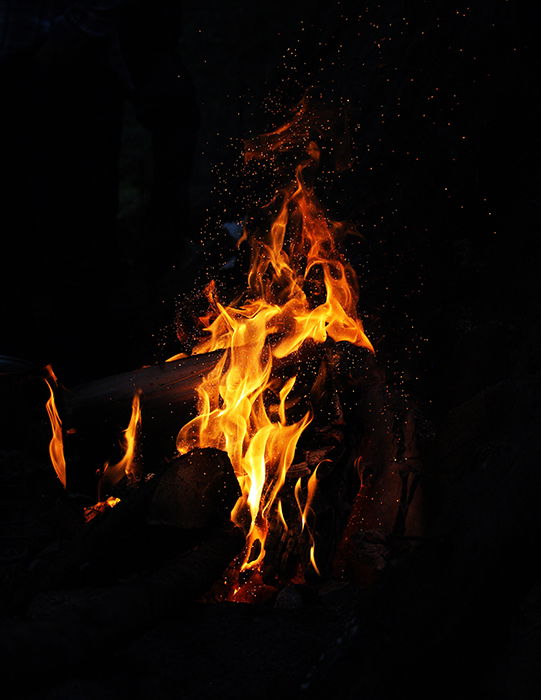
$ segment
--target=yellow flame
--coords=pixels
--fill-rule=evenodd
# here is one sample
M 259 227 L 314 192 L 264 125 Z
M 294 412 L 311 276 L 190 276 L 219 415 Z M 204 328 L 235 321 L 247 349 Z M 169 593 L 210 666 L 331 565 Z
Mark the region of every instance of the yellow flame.
M 188 357 L 189 356 L 185 353 L 181 352 L 182 353 L 178 353 L 167 359 L 166 358 L 166 362 L 171 362 Z
M 242 493 L 232 512 L 232 520 L 246 530 L 247 542 L 241 570 L 257 568 L 264 558 L 267 533 L 277 518 L 285 525 L 280 501 L 273 507 L 293 463 L 298 440 L 312 419 L 309 407 L 297 421 L 289 420 L 287 400 L 297 378 L 280 379 L 274 370 L 274 361 L 297 352 L 308 339 L 321 344 L 329 337 L 337 341 L 345 341 L 374 350 L 356 313 L 358 299 L 355 274 L 336 248 L 335 238 L 336 224 L 327 219 L 311 188 L 305 182 L 305 170 L 319 162 L 319 149 L 313 141 L 305 147 L 309 157 L 296 168 L 294 183 L 285 190 L 279 211 L 264 240 L 245 235 L 251 247 L 251 259 L 246 302 L 233 306 L 223 305 L 218 298 L 214 283 L 208 286 L 206 292 L 212 309 L 210 314 L 201 320 L 208 336 L 193 349 L 194 355 L 220 349 L 226 350 L 215 368 L 203 378 L 198 388 L 198 415 L 180 430 L 177 440 L 177 451 L 184 453 L 196 447 L 214 447 L 228 452 Z M 315 471 L 308 484 L 308 499 L 303 510 L 300 504 L 300 479 L 295 489 L 303 528 L 313 496 L 316 483 Z M 289 125 L 264 142 L 270 150 L 279 146 L 283 135 L 292 133 Z M 246 156 L 259 155 L 259 145 Z M 317 569 L 312 551 L 312 565 Z
M 307 499 L 305 505 L 303 510 L 302 508 L 301 519 L 302 522 L 301 531 L 303 531 L 306 524 L 308 514 L 316 491 L 317 483 L 317 471 L 320 465 L 318 464 L 313 472 L 309 478 L 307 489 L 308 487 Z
M 317 472 L 321 463 L 330 460 L 326 459 L 319 463 L 308 479 L 307 488 L 307 494 L 306 501 L 303 508 L 301 501 L 301 495 L 302 477 L 299 477 L 294 488 L 294 496 L 299 510 L 301 521 L 301 534 L 306 527 L 311 544 L 309 558 L 312 565 L 317 574 L 321 575 L 315 560 L 315 539 L 311 528 L 308 522 L 308 518 L 316 491 L 317 487 Z
M 294 496 L 299 510 L 301 521 L 303 517 L 303 510 L 300 499 L 301 481 L 302 477 L 299 477 L 295 485 L 294 490 Z
M 49 379 L 44 379 L 49 389 L 50 395 L 46 403 L 46 408 L 52 431 L 52 435 L 49 446 L 49 453 L 52 465 L 56 473 L 64 488 L 66 488 L 66 465 L 64 453 L 62 423 L 56 405 L 53 387 L 59 384 L 50 364 L 45 368 L 49 375 Z
M 282 503 L 281 500 L 278 500 L 277 510 L 279 518 L 282 524 L 285 531 L 287 532 L 289 529 L 283 513 Z
M 315 557 L 315 544 L 312 539 L 312 544 L 310 550 L 310 561 L 314 569 L 319 576 L 321 576 L 321 574 L 316 562 Z
M 104 469 L 98 485 L 98 498 L 100 502 L 104 500 L 103 498 L 105 490 L 115 485 L 125 475 L 129 476 L 133 474 L 135 470 L 135 460 L 137 444 L 137 438 L 141 423 L 140 391 L 136 391 L 132 401 L 131 417 L 127 428 L 123 432 L 123 436 L 121 440 L 121 446 L 124 451 L 122 458 L 114 465 L 105 464 Z

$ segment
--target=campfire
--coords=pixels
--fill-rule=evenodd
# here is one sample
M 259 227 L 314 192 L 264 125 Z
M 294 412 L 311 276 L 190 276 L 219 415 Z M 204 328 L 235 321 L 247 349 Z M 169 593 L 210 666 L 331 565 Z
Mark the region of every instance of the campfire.
M 97 504 L 84 507 L 88 528 L 125 531 L 125 519 L 143 519 L 146 527 L 177 529 L 203 542 L 220 527 L 234 546 L 225 547 L 215 564 L 222 574 L 200 586 L 214 599 L 242 602 L 265 601 L 287 586 L 316 581 L 356 567 L 348 559 L 348 542 L 357 541 L 393 517 L 401 528 L 416 488 L 409 483 L 410 469 L 380 492 L 382 473 L 389 478 L 389 463 L 415 451 L 413 444 L 399 447 L 382 424 L 389 409 L 383 396 L 385 384 L 358 312 L 359 288 L 357 276 L 341 250 L 340 242 L 353 228 L 330 218 L 314 192 L 322 153 L 317 141 L 331 127 L 304 99 L 287 125 L 244 142 L 244 159 L 253 168 L 271 166 L 281 173 L 283 160 L 292 165 L 287 183 L 280 183 L 259 213 L 258 223 L 247 219 L 237 245 L 250 250 L 245 288 L 229 299 L 223 299 L 214 280 L 204 289 L 209 311 L 198 319 L 198 338 L 187 357 L 182 352 L 164 363 L 64 390 L 49 367 L 46 380 L 50 393 L 47 406 L 52 432 L 49 455 L 62 486 L 73 489 L 82 482 L 76 470 L 97 474 Z M 96 447 L 88 449 L 101 420 L 109 437 L 125 420 L 117 459 L 98 462 Z M 377 538 L 365 547 L 372 569 L 385 546 Z M 125 407 L 131 400 L 131 415 L 128 420 Z M 393 516 L 397 502 L 400 517 Z
M 536 19 L 512 1 L 459 6 L 440 3 L 330 3 L 302 5 L 185 3 L 182 41 L 175 39 L 172 3 L 105 3 L 117 24 L 136 14 L 133 38 L 119 26 L 103 36 L 73 35 L 75 13 L 51 22 L 7 22 L 4 74 L 3 342 L 0 368 L 4 413 L 0 465 L 2 531 L 0 540 L 3 680 L 7 695 L 35 700 L 86 698 L 373 698 L 540 697 L 541 591 L 535 558 L 539 539 L 540 384 L 537 237 Z M 6 3 L 10 20 L 58 3 Z M 163 52 L 162 34 L 171 40 L 171 64 Z

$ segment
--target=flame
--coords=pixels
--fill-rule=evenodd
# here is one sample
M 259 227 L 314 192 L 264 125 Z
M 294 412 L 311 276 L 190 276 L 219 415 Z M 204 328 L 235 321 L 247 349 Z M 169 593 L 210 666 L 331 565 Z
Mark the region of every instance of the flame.
M 328 219 L 307 181 L 309 173 L 319 164 L 320 150 L 313 140 L 304 145 L 308 158 L 297 166 L 293 183 L 283 191 L 279 209 L 265 238 L 254 238 L 246 230 L 242 239 L 251 245 L 251 260 L 245 301 L 232 305 L 221 304 L 213 282 L 205 289 L 212 309 L 208 316 L 200 319 L 208 336 L 193 349 L 194 354 L 225 350 L 219 362 L 198 386 L 198 415 L 180 430 L 177 440 L 177 451 L 184 453 L 196 447 L 212 447 L 227 451 L 243 493 L 232 510 L 232 521 L 246 530 L 247 543 L 240 570 L 258 569 L 264 559 L 267 534 L 275 522 L 287 529 L 279 495 L 293 463 L 299 438 L 311 421 L 311 407 L 306 406 L 303 415 L 293 422 L 288 415 L 294 402 L 289 399 L 297 377 L 280 378 L 275 371 L 275 361 L 299 351 L 306 341 L 322 343 L 329 337 L 337 341 L 345 341 L 374 350 L 357 315 L 358 292 L 355 274 L 336 247 L 335 237 L 340 225 Z M 246 159 L 259 157 L 266 143 L 267 150 L 286 148 L 304 113 L 302 106 L 293 121 L 247 150 Z M 308 495 L 304 510 L 300 505 L 300 479 L 295 490 L 303 528 L 315 492 L 316 476 L 315 471 L 308 482 Z M 311 562 L 317 572 L 312 534 Z
M 281 500 L 278 500 L 277 510 L 278 516 L 283 527 L 286 532 L 290 529 L 289 528 L 285 519 L 283 512 L 282 504 Z
M 302 524 L 301 529 L 303 531 L 307 521 L 307 516 L 310 511 L 310 508 L 316 491 L 317 481 L 317 471 L 319 467 L 319 463 L 316 468 L 309 478 L 308 483 L 308 491 L 307 498 L 303 511 L 302 509 L 301 520 Z
M 58 387 L 58 381 L 50 365 L 45 368 L 49 376 L 45 381 L 49 389 L 50 396 L 46 403 L 46 408 L 52 430 L 52 435 L 49 446 L 49 453 L 52 464 L 55 471 L 64 488 L 66 488 L 66 465 L 64 453 L 62 423 L 56 405 L 53 386 Z
M 321 573 L 317 565 L 315 558 L 315 544 L 312 537 L 312 544 L 310 548 L 310 562 L 318 575 L 321 576 Z
M 299 510 L 301 521 L 301 534 L 306 527 L 311 544 L 310 549 L 309 560 L 317 574 L 321 575 L 315 560 L 315 540 L 312 529 L 308 523 L 308 517 L 311 512 L 312 514 L 311 507 L 317 488 L 317 472 L 322 462 L 330 462 L 331 460 L 325 459 L 318 464 L 308 479 L 306 500 L 304 506 L 301 505 L 301 497 L 302 477 L 299 477 L 295 485 L 294 492 L 294 496 Z
M 329 462 L 332 460 L 325 459 L 317 465 L 314 471 L 309 478 L 307 488 L 307 499 L 302 513 L 301 522 L 302 520 L 301 532 L 305 527 L 306 525 L 311 543 L 310 552 L 310 562 L 318 575 L 322 576 L 315 560 L 315 539 L 312 529 L 307 522 L 308 515 L 311 511 L 311 507 L 315 494 L 317 486 L 317 472 L 321 463 L 324 462 Z
M 121 439 L 121 446 L 124 451 L 122 458 L 114 465 L 110 465 L 106 463 L 98 485 L 98 501 L 103 503 L 105 490 L 115 485 L 125 475 L 129 477 L 135 473 L 135 462 L 137 442 L 137 438 L 141 423 L 140 391 L 138 390 L 133 397 L 130 421 Z
M 165 362 L 171 362 L 182 359 L 183 359 L 189 356 L 186 353 L 180 352 L 168 358 Z

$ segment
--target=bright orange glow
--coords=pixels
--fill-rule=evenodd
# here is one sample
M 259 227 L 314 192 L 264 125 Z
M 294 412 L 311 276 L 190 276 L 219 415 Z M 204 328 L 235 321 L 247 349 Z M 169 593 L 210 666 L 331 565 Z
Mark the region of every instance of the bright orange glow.
M 181 353 L 183 352 L 179 353 L 178 353 L 171 357 L 166 360 L 166 362 L 171 362 L 182 359 L 183 359 L 189 356 L 185 353 Z
M 107 489 L 115 485 L 125 475 L 129 477 L 135 473 L 135 462 L 137 443 L 137 438 L 141 423 L 140 392 L 136 392 L 132 402 L 132 407 L 130 420 L 121 440 L 121 446 L 124 451 L 122 458 L 114 465 L 106 464 L 98 485 L 98 498 L 101 503 L 104 499 L 104 496 Z
M 56 405 L 53 386 L 56 387 L 58 382 L 51 366 L 47 366 L 46 370 L 49 376 L 45 381 L 49 389 L 50 396 L 46 403 L 46 408 L 52 430 L 52 437 L 49 446 L 49 453 L 52 464 L 55 471 L 64 488 L 66 488 L 66 465 L 64 453 L 62 423 Z
M 258 569 L 265 556 L 265 543 L 269 530 L 279 523 L 287 529 L 279 495 L 294 460 L 298 440 L 311 421 L 310 405 L 290 419 L 296 377 L 282 378 L 275 369 L 275 361 L 298 352 L 306 341 L 322 343 L 329 337 L 336 341 L 344 341 L 373 350 L 357 314 L 357 284 L 355 274 L 336 247 L 335 235 L 340 225 L 327 218 L 312 189 L 306 182 L 306 173 L 319 163 L 320 152 L 316 142 L 306 141 L 307 158 L 296 168 L 294 181 L 283 193 L 279 208 L 266 236 L 257 238 L 246 231 L 242 239 L 251 245 L 251 259 L 246 297 L 233 306 L 220 303 L 213 282 L 206 289 L 212 312 L 200 319 L 208 336 L 193 349 L 194 354 L 226 350 L 215 367 L 198 386 L 198 415 L 180 430 L 177 440 L 177 450 L 182 454 L 196 447 L 212 447 L 227 451 L 243 493 L 232 511 L 232 520 L 246 531 L 247 543 L 240 570 Z M 290 124 L 247 145 L 246 160 L 262 157 L 271 151 L 288 148 L 296 138 L 306 107 L 302 106 Z M 295 490 L 303 529 L 315 493 L 316 472 L 309 479 L 307 500 L 303 509 L 300 503 L 300 479 Z M 311 564 L 317 570 L 312 550 Z

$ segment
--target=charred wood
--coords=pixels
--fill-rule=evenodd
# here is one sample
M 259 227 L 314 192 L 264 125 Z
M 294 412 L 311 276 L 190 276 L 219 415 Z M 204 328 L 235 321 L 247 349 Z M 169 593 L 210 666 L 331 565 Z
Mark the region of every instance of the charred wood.
M 201 377 L 213 367 L 221 355 L 221 351 L 191 356 L 174 361 L 142 368 L 86 383 L 66 392 L 63 400 L 68 413 L 75 412 L 93 406 L 104 406 L 117 403 L 130 402 L 135 392 L 140 391 L 149 403 L 155 402 L 169 404 L 181 403 L 194 400 L 194 391 Z
M 162 474 L 152 497 L 147 519 L 150 524 L 171 526 L 187 530 L 211 526 L 227 520 L 233 506 L 241 494 L 239 485 L 234 473 L 229 459 L 226 453 L 212 448 L 196 449 L 174 460 L 167 470 Z

